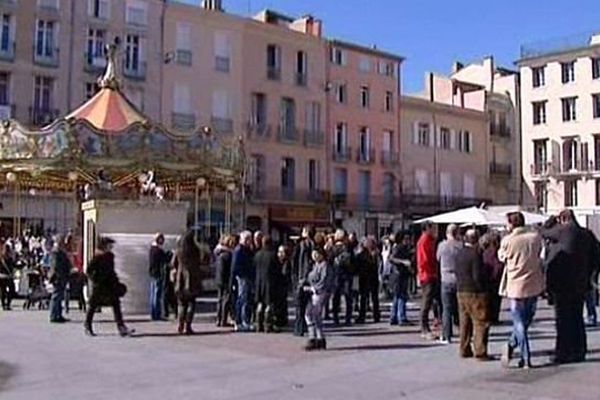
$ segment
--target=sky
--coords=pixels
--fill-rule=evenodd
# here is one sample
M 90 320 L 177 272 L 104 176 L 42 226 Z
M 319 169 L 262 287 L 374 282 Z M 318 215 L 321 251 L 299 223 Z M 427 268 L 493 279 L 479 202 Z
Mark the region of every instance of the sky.
M 402 68 L 403 92 L 412 93 L 422 90 L 425 72 L 450 73 L 454 61 L 469 62 L 477 61 L 488 55 L 494 55 L 497 64 L 514 69 L 514 61 L 518 60 L 521 44 L 564 38 L 600 30 L 600 0 L 505 0 L 497 1 L 475 0 L 278 0 L 223 0 L 223 5 L 227 12 L 244 15 L 253 15 L 262 9 L 269 8 L 293 16 L 311 14 L 324 21 L 325 36 L 370 46 L 375 45 L 380 49 L 392 52 L 407 58 Z

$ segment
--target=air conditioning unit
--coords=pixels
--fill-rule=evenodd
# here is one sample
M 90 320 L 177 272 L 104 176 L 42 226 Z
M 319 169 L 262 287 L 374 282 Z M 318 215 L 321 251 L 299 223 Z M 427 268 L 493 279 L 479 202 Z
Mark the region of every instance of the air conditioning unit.
M 10 105 L 0 105 L 0 120 L 8 120 L 12 118 L 12 109 Z

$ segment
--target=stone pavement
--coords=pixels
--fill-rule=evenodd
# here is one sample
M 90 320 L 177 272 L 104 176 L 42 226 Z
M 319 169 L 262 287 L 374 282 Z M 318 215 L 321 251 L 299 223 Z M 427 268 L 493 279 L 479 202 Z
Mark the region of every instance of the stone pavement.
M 513 369 L 503 371 L 498 362 L 483 363 L 457 358 L 457 345 L 443 346 L 420 339 L 417 327 L 393 328 L 383 323 L 328 330 L 330 349 L 326 352 L 306 353 L 301 350 L 303 340 L 290 335 L 238 334 L 214 328 L 205 314 L 196 325 L 199 334 L 190 338 L 174 335 L 174 322 L 152 323 L 144 317 L 130 319 L 129 325 L 137 330 L 136 337 L 123 339 L 118 337 L 109 311 L 100 315 L 96 324 L 97 339 L 84 336 L 81 324 L 82 315 L 77 311 L 68 316 L 74 320 L 64 325 L 49 325 L 46 311 L 16 311 L 0 313 L 0 400 L 86 399 L 168 400 L 175 399 L 259 399 L 263 400 L 300 399 L 334 400 L 341 399 L 416 399 L 505 400 L 600 399 L 600 330 L 590 330 L 588 337 L 591 351 L 585 364 L 558 367 L 546 365 L 553 343 L 554 331 L 550 310 L 543 306 L 532 329 L 534 362 L 538 367 L 528 371 Z M 493 328 L 490 349 L 492 354 L 498 355 L 508 333 L 508 324 Z M 418 314 L 415 307 L 408 314 L 415 320 Z

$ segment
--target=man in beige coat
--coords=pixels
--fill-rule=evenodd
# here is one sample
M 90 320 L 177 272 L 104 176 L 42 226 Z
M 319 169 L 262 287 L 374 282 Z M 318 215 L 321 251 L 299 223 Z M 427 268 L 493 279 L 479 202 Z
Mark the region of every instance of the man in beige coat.
M 509 300 L 511 313 L 513 321 L 513 332 L 502 354 L 502 365 L 508 368 L 514 349 L 518 347 L 520 351 L 519 368 L 529 368 L 531 364 L 531 357 L 528 336 L 528 329 L 534 317 L 536 309 L 538 296 L 544 291 L 544 279 L 540 257 L 542 246 L 541 236 L 537 233 L 526 229 L 523 213 L 517 212 L 507 215 L 508 222 L 507 226 L 509 233 L 502 241 L 499 253 L 499 259 L 506 264 L 500 287 L 499 294 Z

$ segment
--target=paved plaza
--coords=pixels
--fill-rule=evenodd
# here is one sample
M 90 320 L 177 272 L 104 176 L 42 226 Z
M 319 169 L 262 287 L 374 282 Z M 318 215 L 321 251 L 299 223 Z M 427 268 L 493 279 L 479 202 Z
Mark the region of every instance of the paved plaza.
M 197 336 L 181 337 L 174 334 L 174 322 L 154 323 L 143 317 L 129 318 L 129 325 L 137 330 L 135 337 L 123 339 L 117 336 L 110 312 L 101 313 L 96 324 L 97 338 L 84 337 L 79 311 L 71 312 L 72 322 L 62 325 L 49 325 L 46 311 L 14 311 L 0 313 L 0 400 L 27 399 L 125 399 L 129 400 L 212 399 L 321 399 L 326 400 L 349 399 L 461 399 L 510 400 L 600 399 L 600 330 L 589 330 L 590 353 L 585 364 L 557 367 L 548 365 L 548 355 L 553 346 L 554 330 L 550 309 L 544 303 L 532 330 L 535 369 L 527 371 L 502 369 L 499 362 L 479 362 L 459 359 L 457 345 L 444 346 L 420 339 L 417 327 L 393 328 L 383 323 L 335 329 L 329 326 L 329 351 L 309 354 L 301 350 L 303 340 L 286 333 L 273 335 L 255 334 L 235 334 L 213 327 L 209 314 L 201 314 L 196 325 Z M 492 329 L 490 351 L 498 357 L 509 328 L 508 323 Z M 414 304 L 409 315 L 415 321 L 418 311 Z

